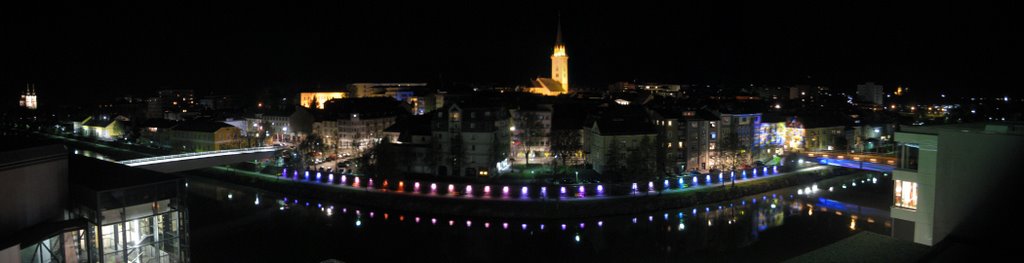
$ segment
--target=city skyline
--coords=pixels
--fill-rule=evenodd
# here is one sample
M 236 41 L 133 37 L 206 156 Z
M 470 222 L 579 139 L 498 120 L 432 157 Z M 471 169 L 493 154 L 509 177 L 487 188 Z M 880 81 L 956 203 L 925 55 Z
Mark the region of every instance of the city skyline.
M 279 89 L 285 91 L 358 82 L 403 81 L 445 84 L 464 83 L 506 86 L 529 85 L 531 79 L 547 76 L 548 58 L 560 13 L 575 86 L 600 89 L 619 81 L 722 85 L 726 86 L 811 84 L 853 89 L 856 84 L 870 81 L 889 87 L 900 85 L 928 91 L 970 96 L 978 92 L 977 86 L 997 87 L 1009 77 L 1009 69 L 996 66 L 1009 59 L 1002 52 L 1011 45 L 1009 9 L 994 4 L 914 6 L 849 6 L 820 4 L 734 8 L 703 4 L 676 6 L 656 3 L 637 7 L 554 5 L 531 8 L 511 4 L 495 7 L 456 5 L 422 7 L 391 4 L 368 6 L 330 5 L 285 6 L 230 6 L 197 8 L 189 6 L 80 7 L 75 5 L 29 7 L 10 17 L 8 39 L 21 39 L 9 51 L 9 63 L 18 66 L 1 83 L 14 88 L 34 82 L 43 96 L 50 92 L 68 92 L 77 100 L 104 100 L 123 95 L 145 96 L 162 88 L 189 88 L 203 94 L 226 94 Z M 992 89 L 981 95 L 1016 95 Z

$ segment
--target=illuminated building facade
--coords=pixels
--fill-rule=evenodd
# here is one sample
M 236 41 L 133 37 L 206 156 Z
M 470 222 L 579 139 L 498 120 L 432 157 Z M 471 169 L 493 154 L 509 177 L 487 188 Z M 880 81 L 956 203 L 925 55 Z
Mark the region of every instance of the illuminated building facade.
M 328 101 L 334 99 L 342 99 L 348 97 L 346 92 L 301 92 L 299 101 L 301 106 L 308 108 L 313 108 L 320 109 L 324 109 L 324 104 Z
M 79 124 L 76 123 L 76 132 L 83 136 L 103 140 L 114 140 L 122 138 L 125 131 L 125 122 L 127 119 L 121 116 L 98 115 L 96 116 L 89 116 Z

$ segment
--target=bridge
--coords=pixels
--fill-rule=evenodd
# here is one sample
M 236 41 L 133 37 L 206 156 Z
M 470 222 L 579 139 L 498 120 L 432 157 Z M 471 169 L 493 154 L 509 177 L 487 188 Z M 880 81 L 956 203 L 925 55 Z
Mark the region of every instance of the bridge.
M 273 157 L 276 152 L 285 149 L 282 147 L 254 147 L 248 148 L 201 152 L 180 154 L 145 158 L 120 161 L 119 163 L 129 166 L 155 171 L 167 173 L 171 173 L 204 168 L 215 166 L 237 163 Z
M 820 164 L 867 170 L 881 172 L 892 172 L 896 165 L 896 157 L 883 155 L 869 154 L 860 154 L 833 152 L 807 152 L 805 155 L 816 160 Z

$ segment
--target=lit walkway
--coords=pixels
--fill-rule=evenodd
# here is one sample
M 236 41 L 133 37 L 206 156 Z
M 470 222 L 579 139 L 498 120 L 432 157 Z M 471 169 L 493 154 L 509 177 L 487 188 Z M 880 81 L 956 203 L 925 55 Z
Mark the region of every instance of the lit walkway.
M 277 152 L 285 148 L 280 147 L 255 147 L 248 148 L 190 153 L 135 159 L 120 161 L 119 163 L 129 166 L 136 167 L 168 173 L 204 168 L 253 160 L 271 157 Z
M 194 160 L 208 158 L 212 158 L 243 155 L 250 154 L 256 154 L 256 152 L 271 152 L 283 149 L 282 147 L 269 146 L 265 147 L 256 147 L 246 148 L 226 149 L 209 151 L 191 152 L 187 154 L 168 156 L 128 160 L 117 162 L 123 165 L 134 167 L 177 162 L 189 160 Z
M 816 165 L 789 172 L 779 173 L 776 167 L 762 167 L 755 169 L 738 171 L 734 174 L 705 174 L 693 177 L 684 177 L 611 185 L 618 189 L 629 188 L 628 192 L 620 194 L 605 194 L 607 185 L 599 184 L 565 185 L 547 185 L 541 186 L 511 183 L 507 184 L 474 184 L 429 182 L 377 179 L 347 174 L 337 174 L 312 171 L 283 170 L 278 176 L 224 167 L 216 167 L 238 173 L 278 180 L 282 179 L 307 184 L 317 185 L 351 191 L 372 192 L 387 194 L 418 196 L 433 198 L 453 198 L 467 200 L 513 201 L 579 201 L 624 198 L 658 195 L 674 195 L 699 189 L 719 187 L 732 184 L 731 178 L 735 178 L 735 183 L 740 184 L 783 175 L 827 169 L 827 166 Z

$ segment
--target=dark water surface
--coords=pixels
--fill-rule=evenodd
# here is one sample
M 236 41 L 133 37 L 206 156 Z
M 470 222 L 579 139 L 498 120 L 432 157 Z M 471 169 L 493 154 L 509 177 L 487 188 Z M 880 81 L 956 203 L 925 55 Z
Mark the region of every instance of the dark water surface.
M 351 262 L 405 262 L 409 261 L 476 262 L 647 262 L 712 261 L 781 261 L 826 245 L 861 231 L 869 231 L 888 235 L 892 229 L 888 213 L 892 184 L 890 177 L 871 173 L 828 184 L 794 187 L 713 205 L 675 209 L 641 214 L 565 220 L 520 220 L 496 218 L 472 218 L 410 213 L 282 196 L 246 187 L 194 179 L 190 184 L 191 251 L 194 262 L 318 262 L 329 259 Z

